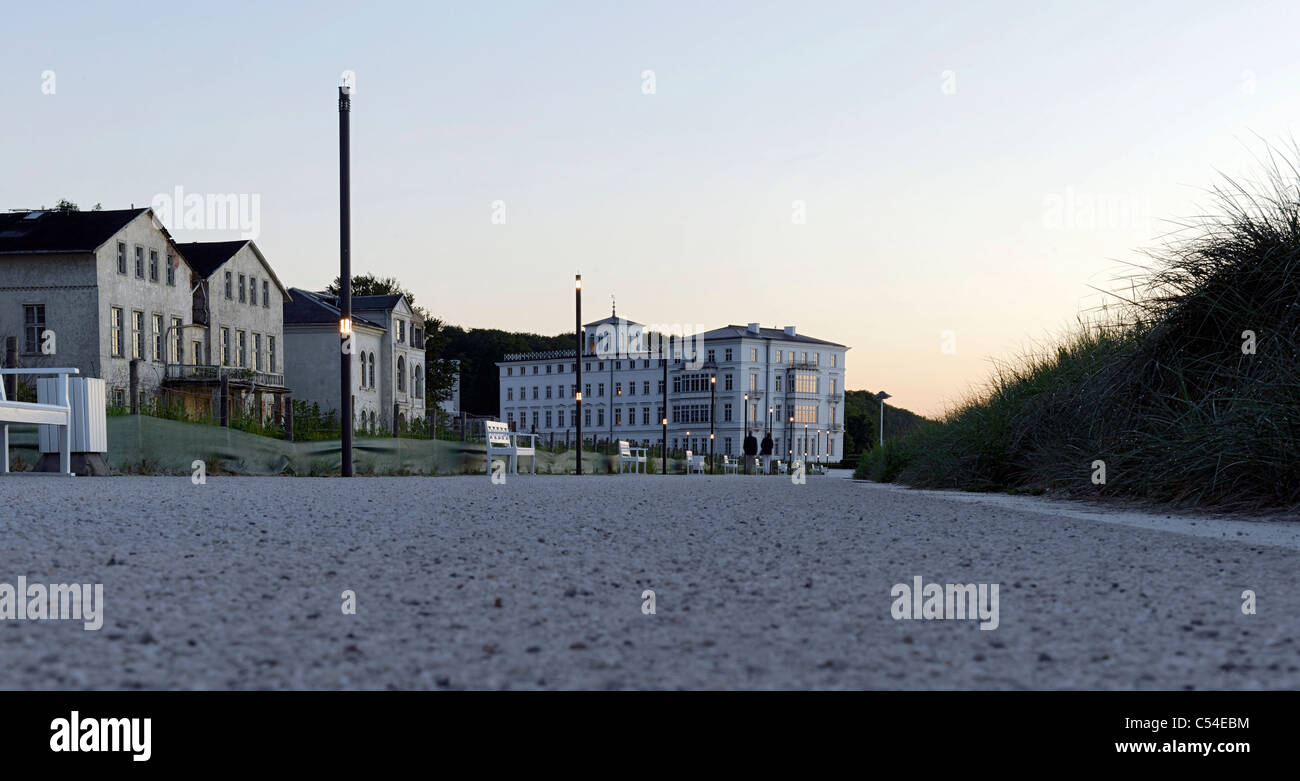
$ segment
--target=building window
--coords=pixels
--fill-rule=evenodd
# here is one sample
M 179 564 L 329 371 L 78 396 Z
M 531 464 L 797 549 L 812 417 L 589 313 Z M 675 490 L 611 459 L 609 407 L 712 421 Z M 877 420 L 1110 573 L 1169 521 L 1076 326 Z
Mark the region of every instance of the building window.
M 24 305 L 24 353 L 35 354 L 40 352 L 41 338 L 45 328 L 45 305 Z
M 155 283 L 159 281 L 159 258 L 156 250 L 150 250 L 149 255 L 149 281 Z
M 513 376 L 513 368 L 511 367 L 507 367 L 507 376 Z
M 774 392 L 781 392 L 782 388 L 781 382 L 782 378 L 779 373 L 774 376 Z
M 724 390 L 729 391 L 733 390 L 733 374 L 725 374 L 724 377 Z
M 591 387 L 591 383 L 585 383 L 584 386 L 584 398 L 591 398 L 592 394 Z
M 605 420 L 604 407 L 597 409 L 597 426 L 604 426 Z
M 749 378 L 750 380 L 749 385 L 749 389 L 751 392 L 757 390 L 757 374 L 751 373 Z
M 145 275 L 144 256 L 144 248 L 136 245 L 135 250 L 135 276 L 139 279 L 144 279 Z
M 111 355 L 115 357 L 122 357 L 122 350 L 123 310 L 119 307 L 112 307 L 110 315 L 111 351 Z
M 539 397 L 539 386 L 532 386 L 532 399 L 536 401 Z
M 615 396 L 622 396 L 622 382 L 615 382 Z
M 269 371 L 273 373 L 277 372 L 276 340 L 276 336 L 268 336 L 268 349 Z
M 224 274 L 224 298 L 227 300 L 232 300 L 233 296 L 233 275 L 231 271 L 226 271 Z
M 553 414 L 551 410 L 547 410 L 545 413 L 545 426 L 548 430 L 553 427 Z
M 236 351 L 237 367 L 247 368 L 247 355 L 246 332 L 239 329 L 236 333 Z
M 732 455 L 732 437 L 724 437 L 724 454 L 729 456 Z
M 622 425 L 622 410 L 623 409 L 619 408 L 615 410 L 615 425 Z
M 396 341 L 399 343 L 405 343 L 405 322 L 400 319 L 395 319 L 396 327 L 396 335 L 397 333 Z
M 732 419 L 732 405 L 729 403 L 724 403 L 724 411 L 723 422 L 730 422 Z
M 836 379 L 831 377 L 829 381 L 830 385 L 830 395 L 834 395 L 836 392 Z
M 176 276 L 175 272 L 176 268 L 175 256 L 169 252 L 166 256 L 166 284 L 170 286 L 175 286 Z
M 246 278 L 244 274 L 239 274 L 239 303 L 246 303 L 247 299 L 246 288 Z
M 590 426 L 592 422 L 591 409 L 590 407 L 584 407 L 584 425 Z
M 750 362 L 757 362 L 758 358 L 757 352 L 757 348 L 751 348 L 751 355 Z
M 178 364 L 183 362 L 182 322 L 181 318 L 172 317 L 171 322 L 171 328 L 173 335 L 170 347 L 172 352 L 171 361 Z
M 266 280 L 262 280 L 262 306 L 265 308 L 269 308 L 269 282 Z
M 369 357 L 369 386 L 374 389 L 375 386 L 375 354 L 372 352 Z
M 226 366 L 230 366 L 230 342 L 229 338 L 230 334 L 228 326 L 220 328 L 220 355 L 221 365 Z
M 536 430 L 539 425 L 539 414 L 538 410 L 532 410 L 532 430 Z
M 561 409 L 557 411 L 557 425 L 560 429 L 565 427 L 565 411 Z
M 603 398 L 604 394 L 605 387 L 604 383 L 598 383 L 598 396 Z
M 262 335 L 254 332 L 253 337 L 253 370 L 260 371 L 264 370 L 262 348 Z
M 144 312 L 137 310 L 132 310 L 132 331 L 131 354 L 132 358 L 138 359 L 143 357 L 143 342 Z
M 646 426 L 650 425 L 650 408 L 646 407 L 642 409 L 642 425 Z
M 715 363 L 715 349 L 707 349 L 707 363 Z
M 507 401 L 513 401 L 513 388 L 507 387 Z
M 117 242 L 117 269 L 119 274 L 126 275 L 127 273 L 127 245 L 122 242 Z
M 163 324 L 164 320 L 162 315 L 156 313 L 151 316 L 151 320 L 153 335 L 152 360 L 160 362 L 163 358 Z
M 643 381 L 643 395 L 650 395 L 650 381 Z
M 405 362 L 404 357 L 399 356 L 397 363 L 397 387 L 399 392 L 405 392 Z

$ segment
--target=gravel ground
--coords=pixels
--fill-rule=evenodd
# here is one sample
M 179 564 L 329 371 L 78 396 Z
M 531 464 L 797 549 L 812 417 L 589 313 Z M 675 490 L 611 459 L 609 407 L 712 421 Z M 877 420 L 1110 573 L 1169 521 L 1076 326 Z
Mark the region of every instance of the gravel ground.
M 1181 523 L 1213 530 L 1214 519 L 1160 519 L 1167 528 L 1081 516 L 1047 500 L 991 501 L 813 476 L 799 487 L 777 477 L 513 477 L 498 487 L 484 477 L 321 479 L 212 477 L 201 487 L 181 477 L 0 478 L 1 582 L 103 582 L 105 626 L 86 632 L 79 621 L 0 621 L 0 689 L 561 688 L 1298 688 L 1300 680 L 1300 550 L 1225 526 L 1221 534 L 1170 531 Z M 928 583 L 1000 583 L 1000 627 L 988 632 L 968 620 L 894 620 L 890 589 L 919 575 Z M 1245 588 L 1258 594 L 1258 615 L 1240 611 Z M 642 613 L 642 590 L 656 591 L 656 615 Z M 356 615 L 343 615 L 341 593 L 356 593 Z

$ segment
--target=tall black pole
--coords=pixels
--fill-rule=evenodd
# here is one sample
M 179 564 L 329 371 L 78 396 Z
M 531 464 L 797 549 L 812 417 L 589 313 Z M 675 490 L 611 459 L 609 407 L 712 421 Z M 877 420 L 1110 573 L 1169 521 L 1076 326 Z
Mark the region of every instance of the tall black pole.
M 664 350 L 662 336 L 659 341 L 662 358 L 663 378 L 663 384 L 662 397 L 663 401 L 662 426 L 662 474 L 667 476 L 667 466 L 668 452 L 666 448 L 666 444 L 668 416 L 668 361 L 667 354 Z
M 341 447 L 341 474 L 344 478 L 353 476 L 352 439 L 353 432 L 352 377 L 352 353 L 350 245 L 350 144 L 349 127 L 351 86 L 344 85 L 339 87 L 340 219 L 340 332 L 341 339 L 347 343 L 346 348 L 341 350 L 340 379 L 342 440 Z
M 575 416 L 577 440 L 576 458 L 576 475 L 583 475 L 582 398 L 583 345 L 581 317 L 581 275 L 577 274 L 575 278 L 575 319 L 576 371 Z
M 711 398 L 710 425 L 709 456 L 710 461 L 709 468 L 709 474 L 713 475 L 713 463 L 715 456 L 715 429 L 716 407 L 716 372 L 710 376 Z

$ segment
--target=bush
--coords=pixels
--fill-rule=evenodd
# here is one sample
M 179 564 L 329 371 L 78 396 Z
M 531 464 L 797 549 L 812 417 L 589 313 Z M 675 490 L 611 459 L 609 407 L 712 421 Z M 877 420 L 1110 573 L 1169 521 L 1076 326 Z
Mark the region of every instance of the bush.
M 899 480 L 919 486 L 1040 491 L 1051 488 L 1078 495 L 1110 495 L 1180 504 L 1244 509 L 1300 506 L 1300 254 L 1300 154 L 1294 146 L 1286 155 L 1276 155 L 1263 183 L 1247 186 L 1231 182 L 1213 191 L 1220 214 L 1184 223 L 1171 240 L 1152 252 L 1141 278 L 1117 296 L 1118 309 L 1085 324 L 1059 347 L 997 368 L 986 392 L 954 409 L 936 426 L 921 426 L 909 436 Z M 889 453 L 863 458 L 883 475 L 891 473 Z M 1105 461 L 1106 483 L 1092 484 L 1093 462 Z

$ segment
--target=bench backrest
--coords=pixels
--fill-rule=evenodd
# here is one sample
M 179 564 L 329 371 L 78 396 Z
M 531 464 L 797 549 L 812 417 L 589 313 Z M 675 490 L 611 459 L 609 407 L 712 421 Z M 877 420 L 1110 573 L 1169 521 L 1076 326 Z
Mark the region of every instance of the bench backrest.
M 511 446 L 511 437 L 508 424 L 503 422 L 485 421 L 485 437 L 486 441 L 489 446 Z
M 629 441 L 624 440 L 620 440 L 618 444 L 621 456 L 630 457 L 630 446 Z

